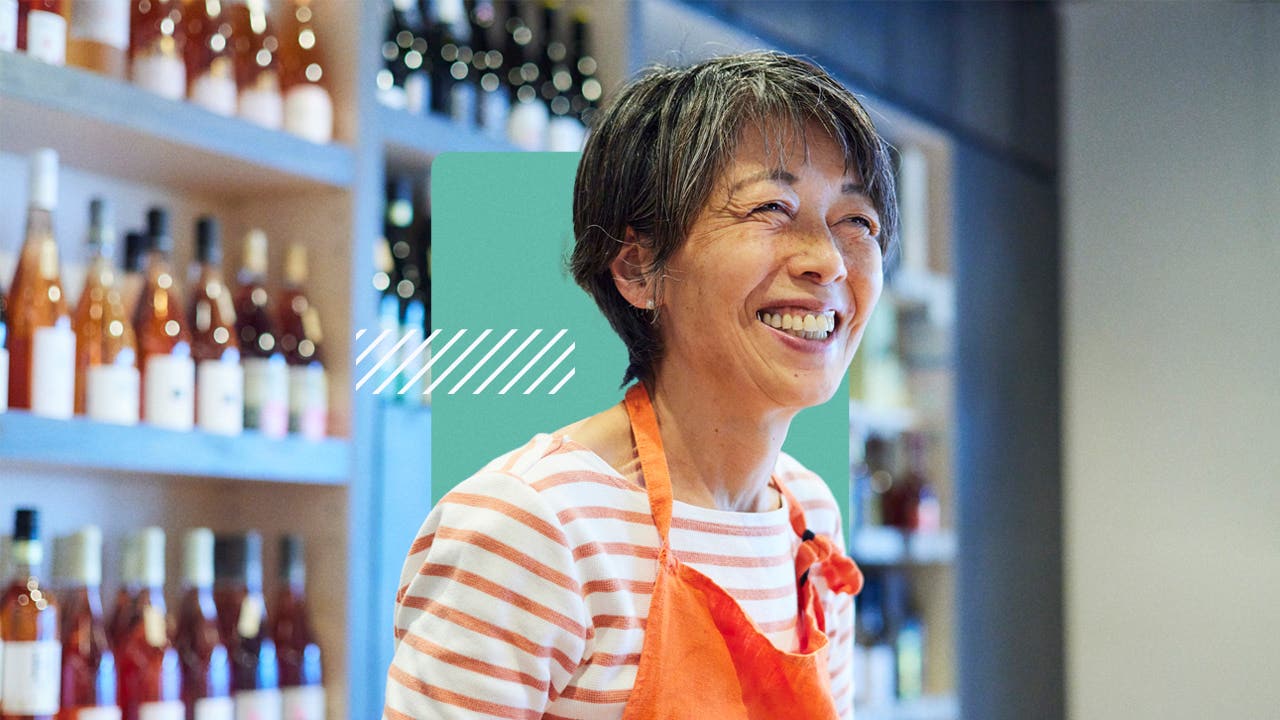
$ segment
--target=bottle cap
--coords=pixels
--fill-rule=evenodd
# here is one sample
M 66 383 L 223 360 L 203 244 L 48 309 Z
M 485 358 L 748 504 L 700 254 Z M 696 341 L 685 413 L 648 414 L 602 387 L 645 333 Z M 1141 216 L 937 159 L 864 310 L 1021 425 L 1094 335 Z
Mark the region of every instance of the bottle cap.
M 58 155 L 55 150 L 48 148 L 40 148 L 30 154 L 29 187 L 30 196 L 29 201 L 31 207 L 51 211 L 56 209 L 58 185 Z
M 15 513 L 15 517 L 13 537 L 14 542 L 33 541 L 39 539 L 39 524 L 38 511 L 31 508 L 18 508 Z
M 158 250 L 163 253 L 168 254 L 173 251 L 173 240 L 169 233 L 169 219 L 167 211 L 159 207 L 152 207 L 147 214 L 147 233 L 150 243 L 150 249 Z
M 113 207 L 109 200 L 99 197 L 94 197 L 90 202 L 89 210 L 90 218 L 90 227 L 88 237 L 88 245 L 96 246 L 105 254 L 110 255 L 114 248 L 116 239 Z
M 139 585 L 141 581 L 141 573 L 138 566 L 137 537 L 133 534 L 128 534 L 121 539 L 120 544 L 121 563 L 120 567 L 121 583 L 126 587 Z
M 241 582 L 251 588 L 260 589 L 262 582 L 262 551 L 261 536 L 256 532 L 251 531 L 247 533 L 215 536 L 214 552 L 215 580 L 220 581 L 230 581 Z
M 55 543 L 54 574 L 55 578 L 69 585 L 82 586 L 97 586 L 101 584 L 102 531 L 96 526 L 86 526 L 74 534 L 58 538 Z
M 266 276 L 268 261 L 267 237 L 264 231 L 258 228 L 253 228 L 245 235 L 244 242 L 243 265 L 244 269 L 253 274 L 261 276 Z
M 146 527 L 137 532 L 135 543 L 135 551 L 137 555 L 136 566 L 139 573 L 139 580 L 145 588 L 163 587 L 165 576 L 165 531 L 158 527 Z
M 285 280 L 287 284 L 296 287 L 301 287 L 307 282 L 308 272 L 306 247 L 298 243 L 291 243 L 287 250 L 285 266 Z
M 187 531 L 184 537 L 183 580 L 187 587 L 207 588 L 212 586 L 214 579 L 214 534 L 207 528 L 195 528 Z
M 286 534 L 280 538 L 280 579 L 288 584 L 297 585 L 305 582 L 305 545 L 301 536 L 294 534 Z
M 126 235 L 125 244 L 125 258 L 124 265 L 126 272 L 141 272 L 143 267 L 143 260 L 150 247 L 147 236 L 138 232 L 131 232 Z
M 222 256 L 221 251 L 221 242 L 220 225 L 217 219 L 211 216 L 201 216 L 196 223 L 196 236 L 197 258 L 200 263 L 215 265 L 221 263 Z

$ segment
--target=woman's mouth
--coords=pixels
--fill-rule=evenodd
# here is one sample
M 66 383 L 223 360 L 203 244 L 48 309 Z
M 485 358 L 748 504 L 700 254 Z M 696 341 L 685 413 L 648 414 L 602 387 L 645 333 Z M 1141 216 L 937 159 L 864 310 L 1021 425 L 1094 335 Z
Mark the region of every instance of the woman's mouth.
M 798 338 L 821 341 L 826 339 L 836 326 L 836 313 L 833 309 L 824 312 L 814 313 L 780 311 L 776 312 L 766 311 L 759 311 L 756 316 L 763 323 L 775 329 Z

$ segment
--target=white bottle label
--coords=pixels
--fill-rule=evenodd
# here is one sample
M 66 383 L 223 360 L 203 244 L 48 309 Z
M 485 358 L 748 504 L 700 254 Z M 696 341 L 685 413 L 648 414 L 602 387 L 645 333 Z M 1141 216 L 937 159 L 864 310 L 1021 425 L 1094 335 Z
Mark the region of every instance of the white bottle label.
M 553 152 L 575 152 L 581 150 L 585 135 L 585 129 L 575 118 L 566 116 L 555 116 L 548 122 L 546 150 Z
M 34 642 L 9 642 L 4 645 L 5 661 L 3 671 L 3 712 L 7 715 L 52 715 L 58 711 L 61 674 L 61 644 L 56 641 L 38 641 Z
M 8 379 L 9 359 L 7 349 L 0 347 L 0 413 L 4 413 L 8 407 Z M 0 661 L 2 661 L 2 652 L 0 652 Z
M 480 100 L 481 105 L 480 116 L 484 134 L 491 139 L 498 141 L 504 141 L 510 112 L 510 103 L 509 98 L 505 90 L 500 89 L 496 91 L 482 93 Z
M 0 51 L 15 52 L 17 45 L 17 19 L 18 7 L 17 0 L 0 0 Z
M 65 65 L 67 23 L 60 14 L 31 9 L 27 17 L 27 52 L 30 56 L 54 65 Z
M 204 73 L 192 83 L 190 91 L 190 100 L 195 104 L 221 116 L 230 117 L 236 115 L 237 105 L 237 89 L 234 78 Z
M 260 690 L 242 691 L 235 693 L 235 720 L 281 720 L 282 706 L 281 696 L 279 690 Z
M 31 408 L 33 414 L 60 419 L 70 419 L 74 412 L 75 356 L 75 335 L 68 325 L 36 328 L 33 335 L 33 351 L 31 361 Z
M 96 707 L 81 707 L 76 710 L 74 716 L 75 720 L 121 720 L 122 715 L 120 707 L 112 706 L 98 706 Z
M 185 720 L 185 706 L 183 701 L 173 701 L 144 703 L 139 706 L 138 720 Z
M 545 105 L 537 100 L 517 103 L 511 110 L 508 122 L 507 135 L 510 142 L 523 150 L 536 151 L 542 151 L 548 122 L 548 112 Z
M 230 697 L 220 697 L 216 698 L 203 698 L 195 700 L 194 709 L 194 720 L 232 720 L 235 716 L 235 707 L 233 701 Z
M 294 86 L 286 94 L 284 100 L 284 127 L 289 132 L 316 143 L 327 143 L 332 140 L 333 128 L 333 108 L 331 98 L 327 90 L 319 86 L 305 83 Z
M 217 434 L 238 435 L 243 431 L 244 409 L 244 371 L 238 362 L 218 360 L 201 361 L 197 369 L 196 390 L 197 425 L 200 429 Z
M 263 614 L 263 610 L 258 601 L 253 595 L 246 595 L 242 602 L 235 631 L 241 636 L 250 638 L 259 636 Z
M 430 84 L 426 72 L 413 72 L 405 79 L 403 88 L 392 88 L 399 94 L 399 98 L 386 103 L 397 109 L 407 109 L 411 114 L 420 115 L 425 113 L 430 106 L 431 98 Z
M 72 4 L 70 34 L 73 38 L 96 41 L 121 50 L 127 49 L 129 42 L 130 9 L 128 0 L 75 0 Z
M 327 377 L 323 367 L 314 365 L 289 367 L 289 398 L 290 406 L 289 431 L 302 434 L 308 440 L 319 440 L 325 438 L 328 412 L 327 396 L 328 392 Z
M 194 390 L 195 372 L 193 362 L 189 356 L 178 356 L 166 354 L 154 354 L 147 357 L 146 363 L 144 401 L 144 418 L 147 423 L 159 427 L 176 430 L 191 430 L 194 422 Z
M 153 53 L 136 56 L 132 61 L 130 78 L 133 83 L 160 96 L 174 100 L 182 100 L 186 93 L 186 70 L 182 59 L 160 53 Z
M 125 425 L 136 425 L 139 419 L 140 381 L 137 367 L 118 363 L 89 366 L 86 375 L 86 415 L 91 419 L 103 422 Z
M 450 114 L 453 122 L 464 127 L 473 127 L 476 119 L 476 88 L 474 84 L 463 82 L 453 84 L 450 94 Z
M 248 89 L 239 91 L 239 99 L 238 114 L 241 118 L 270 129 L 281 129 L 283 122 L 283 102 L 280 92 L 276 89 Z
M 258 358 L 248 358 L 244 360 L 244 392 L 245 414 L 244 427 L 259 430 L 268 437 L 284 437 L 288 432 L 288 369 L 282 356 L 276 355 L 268 359 Z
M 282 688 L 283 720 L 325 720 L 325 695 L 323 686 L 305 686 L 303 687 L 294 687 Z

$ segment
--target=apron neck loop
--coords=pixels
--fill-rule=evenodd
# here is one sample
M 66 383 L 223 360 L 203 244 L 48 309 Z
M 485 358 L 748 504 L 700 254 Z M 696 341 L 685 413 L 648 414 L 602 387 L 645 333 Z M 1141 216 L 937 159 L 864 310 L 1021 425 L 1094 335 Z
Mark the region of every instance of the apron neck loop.
M 625 403 L 648 497 L 652 516 L 663 546 L 667 546 L 672 513 L 673 493 L 657 420 L 647 387 L 640 381 L 628 388 L 625 397 Z

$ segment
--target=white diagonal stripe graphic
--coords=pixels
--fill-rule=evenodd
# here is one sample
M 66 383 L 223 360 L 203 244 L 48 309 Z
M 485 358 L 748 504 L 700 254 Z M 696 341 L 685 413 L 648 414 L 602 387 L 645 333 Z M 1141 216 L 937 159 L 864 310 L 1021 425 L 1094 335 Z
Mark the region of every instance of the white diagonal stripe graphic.
M 377 337 L 370 346 L 369 346 L 357 357 L 356 364 L 362 363 L 367 356 L 390 332 L 390 330 L 383 330 Z
M 576 342 L 570 345 L 535 381 L 523 394 L 527 395 L 532 393 L 541 382 L 576 348 Z
M 424 392 L 424 394 L 434 392 L 435 388 L 474 350 L 476 346 L 492 333 L 492 329 L 485 329 L 477 339 L 472 342 L 470 346 L 442 373 L 438 376 Z
M 507 385 L 500 390 L 498 394 L 505 394 L 515 383 L 519 381 L 530 368 L 567 332 L 567 329 L 561 329 L 519 372 L 516 376 L 509 381 Z
M 397 378 L 422 351 L 427 348 L 432 341 L 442 330 L 436 329 L 420 344 L 414 350 L 374 391 L 375 396 L 380 394 L 393 380 Z M 403 394 L 404 390 L 402 387 L 400 394 Z M 417 332 L 416 329 L 410 332 Z
M 366 333 L 366 329 L 362 328 L 357 331 L 354 339 L 357 341 Z
M 518 331 L 512 329 L 478 362 L 447 394 L 453 394 L 465 384 L 508 340 L 508 339 Z
M 549 393 L 549 395 L 553 395 L 557 393 L 567 381 L 573 377 L 576 372 L 576 368 L 571 368 L 565 376 Z
M 533 340 L 543 331 L 540 329 L 535 329 L 532 333 L 477 389 L 473 391 L 473 394 L 480 394 L 529 344 Z
M 397 353 L 402 346 L 412 338 L 415 330 L 405 334 L 368 372 L 356 385 L 357 391 L 390 359 Z M 382 333 L 385 334 L 391 331 L 387 330 Z
M 430 369 L 449 349 L 458 340 L 468 331 L 465 328 L 457 332 L 445 345 L 437 354 L 433 354 L 429 361 L 406 383 L 400 394 L 402 394 L 424 376 Z

